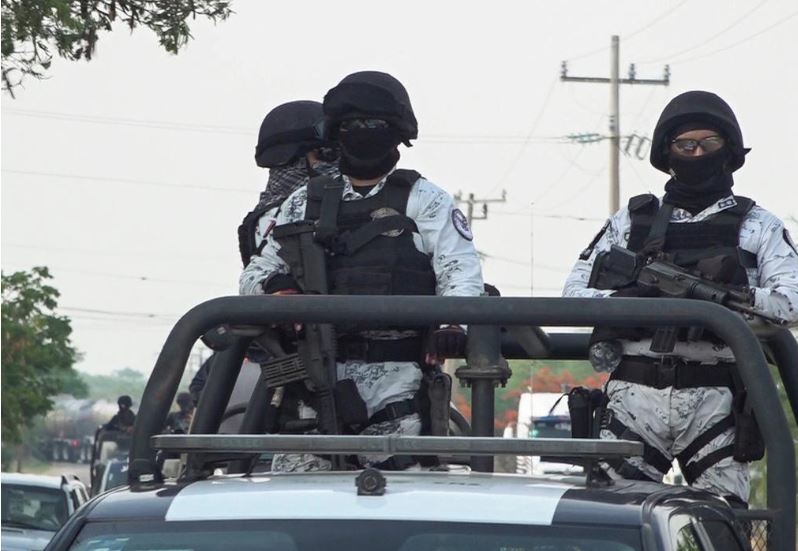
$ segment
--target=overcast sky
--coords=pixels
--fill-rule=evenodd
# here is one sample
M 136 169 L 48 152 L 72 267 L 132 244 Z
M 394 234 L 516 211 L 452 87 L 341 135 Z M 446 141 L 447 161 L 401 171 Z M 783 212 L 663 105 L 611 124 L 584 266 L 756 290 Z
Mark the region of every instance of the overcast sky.
M 580 145 L 559 138 L 572 133 L 607 133 L 608 85 L 559 82 L 560 62 L 567 59 L 573 76 L 609 76 L 610 35 L 621 35 L 621 72 L 635 62 L 639 78 L 662 78 L 665 63 L 671 66 L 671 86 L 622 86 L 620 122 L 622 134 L 649 135 L 665 103 L 676 94 L 692 89 L 712 90 L 725 98 L 736 112 L 751 151 L 745 167 L 735 174 L 737 194 L 748 195 L 783 219 L 798 216 L 795 176 L 798 82 L 798 4 L 793 0 L 611 0 L 499 2 L 243 1 L 232 2 L 236 13 L 216 26 L 200 20 L 192 24 L 194 39 L 177 57 L 164 53 L 150 31 L 123 29 L 101 36 L 95 58 L 89 63 L 56 60 L 46 81 L 27 81 L 15 99 L 2 97 L 2 266 L 4 273 L 46 264 L 54 273 L 63 313 L 73 318 L 74 341 L 84 356 L 77 368 L 98 374 L 127 366 L 148 373 L 173 322 L 190 307 L 211 297 L 236 293 L 240 268 L 235 229 L 266 183 L 266 173 L 255 166 L 253 155 L 260 120 L 274 106 L 294 99 L 318 99 L 348 73 L 369 69 L 390 72 L 407 86 L 420 125 L 419 139 L 411 150 L 402 150 L 401 166 L 413 168 L 449 191 L 493 198 L 507 190 L 507 203 L 491 204 L 487 220 L 474 222 L 477 248 L 487 255 L 484 275 L 507 295 L 558 295 L 571 264 L 608 216 L 608 142 Z M 667 178 L 635 155 L 621 159 L 621 201 L 647 191 L 659 193 Z

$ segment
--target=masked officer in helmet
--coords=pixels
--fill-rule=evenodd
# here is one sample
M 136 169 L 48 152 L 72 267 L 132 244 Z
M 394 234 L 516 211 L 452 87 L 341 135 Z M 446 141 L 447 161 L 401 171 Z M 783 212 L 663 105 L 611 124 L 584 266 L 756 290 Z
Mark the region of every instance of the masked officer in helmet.
M 180 392 L 176 399 L 179 410 L 175 412 L 171 412 L 167 417 L 164 429 L 164 432 L 175 434 L 188 434 L 192 420 L 195 407 L 191 394 L 188 392 Z
M 132 400 L 130 396 L 126 395 L 123 395 L 118 398 L 118 411 L 104 427 L 107 430 L 125 432 L 129 433 L 132 432 L 136 416 L 132 409 Z
M 618 290 L 588 288 L 596 256 L 616 244 L 635 252 L 664 253 L 677 265 L 693 269 L 703 260 L 724 259 L 716 278 L 719 282 L 744 286 L 750 290 L 750 303 L 756 311 L 794 323 L 798 320 L 798 253 L 781 221 L 754 201 L 732 193 L 733 173 L 743 166 L 748 149 L 744 147 L 740 127 L 730 106 L 714 93 L 693 90 L 675 97 L 665 108 L 655 128 L 650 155 L 651 165 L 670 176 L 661 199 L 649 194 L 632 197 L 627 206 L 611 217 L 577 262 L 566 283 L 564 297 L 653 296 L 635 285 Z M 646 445 L 644 456 L 613 463 L 612 468 L 626 478 L 661 480 L 676 457 L 688 482 L 726 497 L 734 505 L 745 506 L 749 495 L 749 461 L 761 455 L 753 443 L 761 440 L 752 417 L 742 415 L 742 388 L 729 347 L 707 332 L 691 338 L 687 327 L 679 330 L 671 352 L 664 352 L 654 344 L 657 330 L 608 328 L 596 328 L 590 354 L 594 369 L 611 372 L 607 388 L 610 414 L 600 437 L 642 439 Z
M 348 75 L 324 97 L 325 130 L 330 138 L 340 143 L 340 177 L 326 187 L 316 180 L 293 193 L 285 202 L 276 220 L 277 226 L 305 220 L 318 220 L 315 238 L 327 251 L 327 274 L 330 294 L 481 296 L 483 287 L 480 264 L 465 217 L 456 207 L 451 196 L 413 170 L 395 169 L 400 156 L 398 146 L 417 138 L 417 124 L 407 92 L 402 84 L 388 73 L 365 71 Z M 389 322 L 382 328 L 337 328 L 338 381 L 353 380 L 357 393 L 351 400 L 363 400 L 367 412 L 360 434 L 420 434 L 421 422 L 413 399 L 420 386 L 425 359 L 432 363 L 465 353 L 465 331 L 457 325 L 434 330 L 426 345 L 421 328 L 391 327 Z M 294 294 L 302 291 L 279 254 L 280 246 L 271 236 L 240 279 L 242 294 Z M 273 469 L 292 470 L 326 468 L 319 460 L 306 458 L 275 459 Z M 361 463 L 391 469 L 407 468 L 402 458 L 361 457 Z M 381 226 L 387 217 L 396 225 Z
M 256 206 L 244 219 L 238 229 L 239 247 L 244 268 L 248 265 L 252 256 L 262 248 L 264 235 L 273 227 L 275 217 L 280 205 L 291 193 L 307 184 L 310 177 L 322 174 L 332 176 L 338 176 L 336 147 L 332 147 L 322 138 L 323 126 L 323 112 L 321 102 L 301 100 L 279 105 L 269 112 L 262 121 L 255 153 L 256 164 L 260 167 L 269 169 L 268 183 Z

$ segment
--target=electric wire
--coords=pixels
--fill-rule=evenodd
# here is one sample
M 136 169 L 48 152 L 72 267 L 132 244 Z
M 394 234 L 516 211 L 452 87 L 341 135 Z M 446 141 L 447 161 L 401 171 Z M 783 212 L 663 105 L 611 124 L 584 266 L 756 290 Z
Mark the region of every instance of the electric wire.
M 224 188 L 192 184 L 182 184 L 113 177 L 81 175 L 75 174 L 14 169 L 2 168 L 2 173 L 14 174 L 47 178 L 55 178 L 93 182 L 106 184 L 107 183 L 117 183 L 133 185 L 146 185 L 150 186 L 221 192 L 230 193 L 249 194 L 254 196 L 257 191 L 252 189 L 232 188 Z
M 629 40 L 652 27 L 668 16 L 682 6 L 686 4 L 689 0 L 682 0 L 682 1 L 667 9 L 633 32 L 619 35 L 624 40 Z M 566 60 L 571 61 L 588 57 L 607 50 L 611 47 L 609 46 L 605 46 L 596 48 L 577 55 L 566 58 Z
M 779 26 L 797 16 L 798 16 L 798 11 L 797 11 L 763 29 L 745 37 L 738 41 L 724 47 L 692 57 L 684 59 L 677 59 L 670 64 L 687 63 L 715 55 L 739 46 Z
M 527 135 L 527 140 L 518 147 L 516 154 L 508 164 L 504 172 L 494 185 L 487 193 L 490 195 L 502 186 L 506 181 L 514 170 L 521 158 L 526 148 L 526 147 L 541 121 L 554 91 L 557 80 L 555 77 L 551 82 L 543 102 L 535 118 Z
M 127 118 L 120 117 L 74 114 L 59 112 L 41 111 L 10 108 L 4 108 L 3 112 L 13 115 L 43 119 L 48 119 L 66 122 L 75 122 L 167 130 L 255 136 L 254 132 L 243 127 L 225 126 Z M 563 141 L 562 137 L 557 136 L 463 135 L 430 134 L 419 138 L 419 142 L 447 144 L 495 144 L 542 143 Z
M 735 19 L 728 25 L 702 41 L 692 46 L 684 48 L 675 52 L 672 52 L 664 56 L 651 59 L 645 59 L 638 62 L 640 64 L 658 63 L 659 62 L 673 59 L 687 52 L 691 52 L 712 42 L 738 25 L 766 4 L 770 0 L 761 0 L 758 4 Z

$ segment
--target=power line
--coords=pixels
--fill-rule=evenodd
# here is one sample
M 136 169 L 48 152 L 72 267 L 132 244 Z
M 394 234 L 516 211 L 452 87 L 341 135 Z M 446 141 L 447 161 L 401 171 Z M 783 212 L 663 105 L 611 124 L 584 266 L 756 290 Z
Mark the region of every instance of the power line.
M 233 285 L 224 285 L 218 282 L 185 280 L 167 279 L 152 277 L 144 275 L 138 275 L 111 273 L 59 267 L 48 263 L 47 267 L 54 272 L 62 272 L 109 278 L 130 280 L 149 283 L 161 283 L 200 286 L 205 287 L 212 286 L 222 288 L 229 288 Z
M 736 42 L 721 48 L 709 52 L 685 59 L 677 59 L 672 63 L 687 63 L 723 52 L 743 44 L 779 26 L 798 15 L 798 11 L 797 11 L 767 27 Z
M 117 183 L 135 185 L 144 185 L 185 189 L 221 192 L 244 193 L 254 195 L 257 191 L 234 188 L 224 188 L 191 184 L 181 184 L 112 177 L 80 175 L 75 174 L 11 169 L 2 168 L 2 172 L 6 173 L 51 178 L 56 178 L 87 181 L 101 183 Z
M 59 306 L 60 310 L 77 312 L 81 313 L 90 314 L 106 315 L 120 317 L 149 319 L 154 318 L 164 318 L 175 319 L 180 316 L 176 314 L 159 314 L 143 312 L 123 311 L 118 311 L 65 306 Z
M 688 0 L 682 0 L 682 1 L 664 11 L 636 30 L 630 33 L 621 34 L 621 37 L 625 40 L 629 40 L 650 28 L 688 2 Z M 566 58 L 567 60 L 571 61 L 580 59 L 591 56 L 597 53 L 606 51 L 610 48 L 608 45 L 590 50 L 579 55 Z
M 525 146 L 529 143 L 537 128 L 541 121 L 553 93 L 557 80 L 553 79 L 550 85 L 543 102 L 537 114 L 527 135 L 527 140 L 523 142 L 518 149 L 516 154 L 508 165 L 502 176 L 498 179 L 496 183 L 488 192 L 489 196 L 503 185 L 517 165 L 525 150 Z
M 769 0 L 761 0 L 758 4 L 731 22 L 731 23 L 714 34 L 706 38 L 702 41 L 694 45 L 669 54 L 665 56 L 652 59 L 644 59 L 638 63 L 657 63 L 669 59 L 677 57 L 687 52 L 691 52 L 713 41 L 727 32 L 749 17 L 752 14 L 760 9 Z
M 229 257 L 218 256 L 194 255 L 182 255 L 174 253 L 166 253 L 160 254 L 149 252 L 109 250 L 98 250 L 62 247 L 27 245 L 12 243 L 3 243 L 1 247 L 7 247 L 41 251 L 45 251 L 66 252 L 72 254 L 81 254 L 93 256 L 132 257 L 164 258 L 172 260 L 191 260 L 195 262 L 216 263 L 219 261 L 229 261 Z
M 186 131 L 219 134 L 255 136 L 254 131 L 243 127 L 212 125 L 208 124 L 187 123 L 158 120 L 149 120 L 108 116 L 101 116 L 30 110 L 11 108 L 6 108 L 2 111 L 12 115 L 69 122 L 97 124 L 178 131 Z M 423 136 L 418 140 L 429 143 L 456 144 L 496 144 L 539 143 L 556 142 L 561 141 L 562 137 L 554 136 L 469 135 L 431 135 Z

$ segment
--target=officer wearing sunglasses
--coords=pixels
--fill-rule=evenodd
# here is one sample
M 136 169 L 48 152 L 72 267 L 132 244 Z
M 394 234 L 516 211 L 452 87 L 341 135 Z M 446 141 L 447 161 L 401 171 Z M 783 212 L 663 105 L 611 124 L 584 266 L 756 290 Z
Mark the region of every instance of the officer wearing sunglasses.
M 734 173 L 744 165 L 749 148 L 744 147 L 741 129 L 730 106 L 717 95 L 703 91 L 689 91 L 676 97 L 664 108 L 653 134 L 650 161 L 655 168 L 668 175 L 663 198 L 649 194 L 632 197 L 627 206 L 611 217 L 587 249 L 582 252 L 565 284 L 564 297 L 653 296 L 644 289 L 633 286 L 611 291 L 587 287 L 596 256 L 616 244 L 636 252 L 663 253 L 673 262 L 688 269 L 706 266 L 717 266 L 716 281 L 748 288 L 752 308 L 792 323 L 798 322 L 798 252 L 781 220 L 750 199 L 733 194 Z M 611 464 L 611 473 L 627 478 L 660 481 L 676 458 L 688 483 L 726 497 L 734 505 L 745 506 L 750 493 L 749 460 L 756 459 L 738 444 L 752 441 L 738 432 L 743 426 L 737 415 L 741 384 L 735 381 L 735 360 L 728 346 L 714 335 L 680 328 L 671 351 L 655 343 L 655 329 L 602 327 L 594 331 L 590 360 L 596 370 L 611 373 L 606 389 L 610 414 L 601 438 L 641 439 L 645 445 L 644 455 Z

